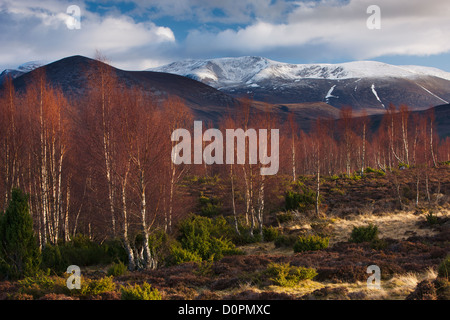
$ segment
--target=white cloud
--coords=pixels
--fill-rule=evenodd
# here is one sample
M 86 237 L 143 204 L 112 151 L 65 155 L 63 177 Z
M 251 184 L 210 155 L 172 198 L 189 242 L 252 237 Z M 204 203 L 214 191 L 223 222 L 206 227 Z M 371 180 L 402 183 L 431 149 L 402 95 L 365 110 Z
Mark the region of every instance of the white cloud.
M 326 56 L 345 56 L 352 59 L 368 59 L 386 55 L 402 54 L 407 55 L 427 55 L 444 53 L 450 51 L 450 18 L 450 2 L 443 0 L 401 0 L 397 1 L 383 0 L 377 1 L 377 5 L 381 8 L 381 30 L 369 30 L 366 26 L 366 22 L 369 16 L 366 12 L 367 7 L 375 2 L 371 0 L 353 0 L 346 3 L 335 0 L 323 0 L 298 3 L 298 7 L 289 14 L 285 23 L 272 23 L 260 20 L 244 28 L 236 30 L 229 29 L 215 33 L 193 31 L 187 36 L 186 44 L 189 53 L 198 55 L 197 48 L 201 48 L 213 55 L 225 49 L 231 54 L 264 54 L 272 50 L 285 50 L 298 53 L 298 58 L 302 57 L 301 49 L 310 46 L 315 46 L 325 51 L 316 54 Z
M 125 69 L 140 70 L 171 62 L 176 59 L 247 55 L 275 56 L 298 61 L 323 62 L 334 60 L 372 59 L 385 55 L 430 55 L 450 52 L 450 2 L 446 0 L 315 0 L 292 1 L 282 0 L 164 0 L 127 0 L 136 4 L 134 11 L 127 15 L 121 14 L 119 9 L 106 2 L 108 13 L 103 15 L 87 10 L 83 0 L 45 0 L 37 2 L 33 0 L 3 0 L 0 4 L 0 42 L 2 46 L 0 53 L 0 67 L 14 67 L 21 63 L 32 60 L 42 60 L 51 61 L 72 55 L 79 54 L 92 57 L 97 49 L 103 52 L 115 66 Z M 189 31 L 186 39 L 176 39 L 171 27 L 157 25 L 150 21 L 138 22 L 130 17 L 131 13 L 135 17 L 169 17 L 168 21 L 186 21 L 202 27 Z M 69 30 L 65 25 L 67 7 L 73 3 L 81 7 L 81 30 Z M 367 15 L 366 8 L 375 3 L 381 8 L 381 30 L 370 30 L 366 28 Z M 243 27 L 235 27 L 236 23 Z
M 175 43 L 175 36 L 170 28 L 156 25 L 151 22 L 136 22 L 130 17 L 116 14 L 103 16 L 87 11 L 81 2 L 81 28 L 72 30 L 67 28 L 66 21 L 69 16 L 66 12 L 67 7 L 74 2 L 46 0 L 37 4 L 31 1 L 5 2 L 0 13 L 0 43 L 6 44 L 0 54 L 0 64 L 4 66 L 13 67 L 22 62 L 33 60 L 43 60 L 52 61 L 68 56 L 78 54 L 89 56 L 94 56 L 95 50 L 99 50 L 109 58 L 115 66 L 127 69 L 135 69 L 147 66 L 145 62 L 160 47 Z M 133 51 L 141 52 L 141 56 L 131 60 L 127 56 L 133 56 Z

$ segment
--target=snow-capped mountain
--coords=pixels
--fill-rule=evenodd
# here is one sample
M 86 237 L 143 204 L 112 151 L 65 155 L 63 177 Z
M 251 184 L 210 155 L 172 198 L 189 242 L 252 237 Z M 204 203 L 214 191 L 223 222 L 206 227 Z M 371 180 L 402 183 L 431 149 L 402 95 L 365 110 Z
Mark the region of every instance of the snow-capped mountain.
M 17 71 L 18 70 L 25 73 L 33 70 L 47 64 L 49 62 L 42 60 L 37 60 L 35 61 L 31 61 L 24 63 L 17 67 Z
M 250 85 L 264 80 L 277 79 L 298 81 L 304 79 L 319 79 L 338 80 L 358 78 L 377 78 L 382 77 L 405 78 L 414 78 L 425 75 L 438 77 L 443 79 L 450 80 L 450 73 L 435 68 L 416 66 L 396 66 L 374 61 L 360 61 L 337 64 L 291 64 L 279 62 L 260 57 L 240 57 L 238 58 L 224 58 L 205 60 L 186 60 L 151 69 L 148 71 L 155 71 L 171 73 L 191 77 L 203 82 L 207 82 L 211 85 L 218 88 L 224 88 L 232 86 L 240 85 L 244 83 Z
M 399 104 L 404 103 L 419 109 L 450 102 L 450 73 L 434 68 L 418 66 L 396 66 L 374 61 L 360 61 L 337 64 L 292 64 L 279 62 L 260 57 L 239 57 L 202 60 L 187 60 L 173 63 L 148 70 L 176 74 L 188 77 L 202 82 L 235 96 L 250 94 L 257 100 L 275 103 L 297 103 L 321 101 L 337 107 L 345 105 L 350 105 L 356 108 L 386 108 L 390 103 Z
M 36 61 L 32 61 L 24 63 L 13 69 L 7 69 L 3 70 L 0 74 L 0 85 L 5 80 L 7 76 L 9 76 L 14 79 L 24 74 L 40 67 L 47 64 L 47 61 L 37 60 Z

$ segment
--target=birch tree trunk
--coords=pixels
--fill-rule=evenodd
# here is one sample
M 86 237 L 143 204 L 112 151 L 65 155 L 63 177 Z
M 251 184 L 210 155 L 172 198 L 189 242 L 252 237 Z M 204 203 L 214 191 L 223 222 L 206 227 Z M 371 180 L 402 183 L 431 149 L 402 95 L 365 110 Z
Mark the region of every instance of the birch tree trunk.
M 231 189 L 231 194 L 232 206 L 234 221 L 235 230 L 238 235 L 240 235 L 240 232 L 238 226 L 238 222 L 236 210 L 235 201 L 235 194 L 234 181 L 233 170 L 233 166 L 234 165 L 230 164 L 230 171 Z
M 246 226 L 249 226 L 249 222 L 250 204 L 250 188 L 248 179 L 247 174 L 245 169 L 245 165 L 242 165 L 243 173 L 245 184 L 245 205 L 246 203 L 245 218 Z
M 363 174 L 366 166 L 365 160 L 366 148 L 366 123 L 363 123 L 363 127 L 362 150 L 362 158 L 361 171 Z
M 140 174 L 139 179 L 140 187 L 141 195 L 140 193 L 141 204 L 140 209 L 141 227 L 141 231 L 143 235 L 143 269 L 152 268 L 152 269 L 156 268 L 155 260 L 153 258 L 149 246 L 149 236 L 147 227 L 146 222 L 146 213 L 147 209 L 146 198 L 146 191 L 144 175 L 144 170 L 140 168 L 139 170 Z
M 405 115 L 404 112 L 406 112 L 402 110 L 400 114 L 401 118 L 402 130 L 402 137 L 406 163 L 409 167 L 409 150 L 408 143 L 407 124 L 407 119 L 405 119 Z M 406 114 L 406 118 L 408 115 L 409 114 Z
M 294 134 L 292 134 L 292 158 L 291 156 L 292 164 L 292 170 L 293 180 L 295 183 L 296 179 L 296 169 L 295 160 L 296 162 L 295 155 L 295 141 Z
M 420 184 L 419 172 L 417 171 L 416 176 L 416 200 L 415 204 L 417 208 L 419 204 L 419 182 Z M 419 170 L 417 168 L 416 168 L 416 170 Z
M 316 216 L 319 216 L 320 211 L 319 213 L 320 207 L 319 209 L 320 191 L 320 158 L 318 153 L 317 158 L 317 172 L 316 189 L 316 193 L 315 210 Z
M 66 242 L 70 240 L 69 223 L 69 218 L 70 198 L 70 186 L 68 182 L 67 181 L 66 192 L 66 207 L 64 215 L 64 226 L 63 230 L 64 236 L 64 241 Z
M 127 253 L 129 263 L 128 264 L 128 269 L 130 270 L 134 270 L 135 268 L 135 261 L 133 251 L 130 244 L 128 236 L 128 222 L 127 211 L 126 190 L 128 174 L 128 169 L 123 180 L 122 185 L 122 204 L 123 226 L 123 231 L 122 238 L 124 245 L 125 249 Z
M 263 228 L 264 214 L 263 216 L 264 210 L 264 196 L 265 180 L 265 176 L 261 174 L 261 180 L 259 189 L 258 200 L 257 220 L 258 221 L 259 231 L 262 241 L 263 239 Z
M 47 229 L 48 225 L 47 221 L 48 215 L 48 202 L 47 195 L 48 186 L 47 161 L 47 146 L 45 130 L 44 115 L 44 85 L 43 80 L 44 79 L 40 78 L 39 97 L 39 109 L 40 131 L 40 185 L 41 199 L 42 221 L 42 243 L 44 247 L 47 243 Z
M 437 167 L 437 164 L 434 152 L 433 143 L 433 124 L 431 120 L 430 122 L 430 145 L 431 155 L 434 167 Z

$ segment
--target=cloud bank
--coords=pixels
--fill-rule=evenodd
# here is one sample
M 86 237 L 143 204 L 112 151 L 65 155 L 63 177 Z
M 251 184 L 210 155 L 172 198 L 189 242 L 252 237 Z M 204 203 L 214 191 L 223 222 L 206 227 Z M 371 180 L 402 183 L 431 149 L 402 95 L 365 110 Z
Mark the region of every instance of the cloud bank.
M 157 25 L 150 21 L 146 22 L 135 22 L 133 18 L 116 12 L 102 16 L 94 12 L 88 11 L 83 3 L 78 4 L 81 10 L 80 29 L 68 29 L 66 22 L 73 17 L 66 13 L 66 9 L 74 3 L 69 1 L 52 1 L 46 0 L 38 3 L 23 1 L 9 1 L 2 4 L 0 11 L 0 41 L 4 46 L 0 53 L 0 65 L 15 66 L 18 61 L 43 60 L 50 61 L 68 56 L 78 54 L 92 57 L 97 49 L 105 54 L 119 67 L 140 69 L 152 64 L 159 64 L 158 60 L 152 61 L 152 51 L 162 51 L 165 46 L 176 43 L 175 36 L 170 28 Z
M 85 2 L 46 0 L 42 1 L 22 0 L 17 1 L 3 0 L 0 5 L 0 42 L 4 48 L 0 53 L 0 67 L 11 67 L 23 62 L 33 60 L 45 60 L 50 61 L 74 54 L 93 56 L 95 50 L 100 50 L 119 68 L 141 70 L 176 60 L 190 58 L 209 58 L 227 56 L 258 55 L 293 60 L 299 62 L 318 62 L 371 59 L 388 55 L 423 56 L 450 53 L 450 2 L 446 0 L 379 0 L 375 2 L 371 0 L 318 0 L 314 1 L 262 0 L 187 0 L 183 1 L 175 0 L 127 0 L 119 2 L 113 7 L 114 1 L 100 1 L 106 9 L 101 12 L 92 8 Z M 69 17 L 66 11 L 67 7 L 74 4 L 81 8 L 81 30 L 69 30 L 65 24 Z M 373 3 L 381 8 L 381 30 L 369 30 L 365 23 L 370 15 L 366 10 Z M 171 23 L 186 24 L 185 37 L 177 38 Z M 121 3 L 130 4 L 132 9 L 122 10 Z
M 216 33 L 197 30 L 191 31 L 186 40 L 186 46 L 192 55 L 201 55 L 197 48 L 208 51 L 212 55 L 225 51 L 234 54 L 262 54 L 276 50 L 284 51 L 286 56 L 308 59 L 318 57 L 329 59 L 336 57 L 351 59 L 370 59 L 385 55 L 429 55 L 450 52 L 450 46 L 450 2 L 434 0 L 429 1 L 411 0 L 389 1 L 376 1 L 381 10 L 381 30 L 370 30 L 366 24 L 368 18 L 367 9 L 374 0 L 354 0 L 344 4 L 338 1 L 327 1 L 298 3 L 297 7 L 287 15 L 286 21 L 282 23 L 272 23 L 260 20 L 238 30 L 228 29 Z

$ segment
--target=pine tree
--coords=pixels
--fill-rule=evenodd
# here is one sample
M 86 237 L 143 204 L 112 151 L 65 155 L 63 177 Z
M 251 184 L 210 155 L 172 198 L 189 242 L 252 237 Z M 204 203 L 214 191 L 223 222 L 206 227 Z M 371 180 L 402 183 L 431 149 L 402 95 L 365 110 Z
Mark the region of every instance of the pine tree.
M 10 202 L 5 212 L 0 216 L 0 269 L 7 278 L 18 278 L 33 274 L 38 270 L 40 263 L 40 252 L 36 238 L 33 232 L 33 223 L 32 218 L 29 212 L 28 196 L 19 189 L 13 189 Z

